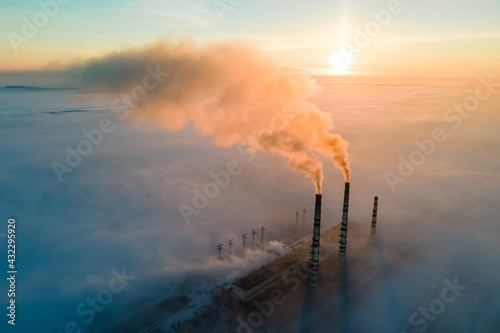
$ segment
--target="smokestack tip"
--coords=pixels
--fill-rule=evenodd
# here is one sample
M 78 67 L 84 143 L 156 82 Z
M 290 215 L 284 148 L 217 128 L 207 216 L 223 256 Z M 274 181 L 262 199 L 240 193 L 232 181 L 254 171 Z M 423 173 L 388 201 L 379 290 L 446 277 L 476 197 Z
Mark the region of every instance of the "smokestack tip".
M 350 188 L 350 183 L 348 182 L 346 182 L 345 185 L 344 197 L 347 198 L 349 196 Z

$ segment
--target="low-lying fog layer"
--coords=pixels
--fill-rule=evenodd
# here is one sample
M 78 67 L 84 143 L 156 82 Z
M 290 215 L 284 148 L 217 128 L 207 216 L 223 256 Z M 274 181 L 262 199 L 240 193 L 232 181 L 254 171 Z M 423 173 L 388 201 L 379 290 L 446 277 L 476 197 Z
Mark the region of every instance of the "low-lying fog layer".
M 264 225 L 267 239 L 294 225 L 296 210 L 308 209 L 307 222 L 312 232 L 315 187 L 303 174 L 292 172 L 279 157 L 266 153 L 248 154 L 237 147 L 223 148 L 212 145 L 212 136 L 203 136 L 189 126 L 175 133 L 150 123 L 132 124 L 117 118 L 111 109 L 111 102 L 118 97 L 72 87 L 60 90 L 61 83 L 49 73 L 47 78 L 40 74 L 11 74 L 0 77 L 1 95 L 0 117 L 1 189 L 0 213 L 5 219 L 13 215 L 17 221 L 17 328 L 21 331 L 64 332 L 67 323 L 74 322 L 84 332 L 95 323 L 93 314 L 116 315 L 139 299 L 160 300 L 163 291 L 182 280 L 183 269 L 199 266 L 209 275 L 220 277 L 220 269 L 228 269 L 213 259 L 218 244 L 224 244 L 222 255 L 228 257 L 227 240 L 234 239 L 233 253 L 241 256 L 241 235 L 256 230 L 260 242 L 260 227 Z M 319 108 L 331 114 L 338 133 L 349 142 L 349 155 L 352 168 L 350 218 L 369 229 L 373 196 L 379 195 L 378 244 L 381 264 L 389 267 L 384 278 L 364 290 L 363 297 L 351 304 L 347 326 L 354 332 L 411 332 L 415 331 L 494 332 L 500 329 L 495 309 L 500 306 L 498 281 L 500 227 L 498 223 L 500 190 L 499 128 L 500 86 L 482 83 L 493 80 L 486 75 L 482 79 L 433 81 L 383 78 L 317 78 L 324 91 L 310 101 Z M 322 221 L 324 225 L 340 224 L 344 177 L 326 156 L 323 161 L 324 169 Z M 395 246 L 412 250 L 407 262 L 394 262 L 391 255 L 383 256 Z M 103 294 L 104 289 L 113 290 L 112 299 L 98 311 L 89 304 L 89 300 Z M 449 300 L 452 294 L 442 292 L 456 281 L 460 287 L 453 302 L 447 302 L 444 309 L 438 308 L 443 294 Z M 61 183 L 53 169 L 54 161 L 69 168 Z M 186 221 L 179 209 L 181 203 L 197 210 Z M 87 156 L 68 157 L 68 150 L 88 152 Z M 196 198 L 208 185 L 211 198 Z M 231 176 L 227 179 L 214 180 L 223 171 Z M 1 247 L 6 243 L 5 234 L 0 234 Z

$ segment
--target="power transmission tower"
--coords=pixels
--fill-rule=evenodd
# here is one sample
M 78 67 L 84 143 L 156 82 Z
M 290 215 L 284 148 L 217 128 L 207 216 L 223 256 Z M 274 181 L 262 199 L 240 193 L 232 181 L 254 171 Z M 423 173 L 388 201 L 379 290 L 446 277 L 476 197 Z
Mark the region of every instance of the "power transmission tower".
M 243 242 L 243 248 L 244 250 L 246 246 L 245 242 L 246 244 L 247 233 L 241 235 Z
M 218 255 L 219 260 L 221 257 L 221 251 L 223 244 L 219 244 L 218 246 L 217 244 Z
M 296 210 L 296 217 L 295 232 L 299 231 L 298 230 L 298 225 L 299 215 L 300 215 L 298 210 L 297 212 Z
M 303 220 L 302 227 L 302 231 L 305 231 L 305 226 L 306 212 L 307 212 L 305 208 L 303 210 Z

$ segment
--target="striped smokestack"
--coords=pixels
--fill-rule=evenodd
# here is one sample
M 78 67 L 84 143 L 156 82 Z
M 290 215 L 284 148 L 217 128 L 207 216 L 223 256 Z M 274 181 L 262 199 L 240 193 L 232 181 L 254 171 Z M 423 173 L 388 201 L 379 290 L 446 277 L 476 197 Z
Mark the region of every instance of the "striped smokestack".
M 344 200 L 343 206 L 342 223 L 340 233 L 339 252 L 342 257 L 345 256 L 346 250 L 347 237 L 348 221 L 349 196 L 350 188 L 350 184 L 351 183 L 347 182 L 345 183 Z
M 315 208 L 314 223 L 313 237 L 311 253 L 311 259 L 310 282 L 310 287 L 316 287 L 319 263 L 319 254 L 320 236 L 321 208 L 322 194 L 316 194 Z
M 374 197 L 374 201 L 372 217 L 372 221 L 371 225 L 372 229 L 372 232 L 375 232 L 377 220 L 378 202 L 378 196 Z

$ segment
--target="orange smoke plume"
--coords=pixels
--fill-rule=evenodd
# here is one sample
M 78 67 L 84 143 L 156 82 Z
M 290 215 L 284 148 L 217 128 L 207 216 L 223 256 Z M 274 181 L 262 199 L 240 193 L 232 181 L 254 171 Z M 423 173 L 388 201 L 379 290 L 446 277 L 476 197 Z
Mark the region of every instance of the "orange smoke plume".
M 157 122 L 168 130 L 176 131 L 191 123 L 202 135 L 211 135 L 215 145 L 227 147 L 243 143 L 256 150 L 275 153 L 284 158 L 291 169 L 302 173 L 313 180 L 319 195 L 323 178 L 322 164 L 320 154 L 332 155 L 336 166 L 343 170 L 347 182 L 350 174 L 347 150 L 348 144 L 341 136 L 332 132 L 334 126 L 330 114 L 320 110 L 310 102 L 310 98 L 320 93 L 321 89 L 313 78 L 286 73 L 278 64 L 250 45 L 241 41 L 229 41 L 216 43 L 200 44 L 189 38 L 178 42 L 159 41 L 154 44 L 113 53 L 101 58 L 92 60 L 74 67 L 88 84 L 101 85 L 110 90 L 122 93 L 129 92 L 138 84 L 142 83 L 146 67 L 157 68 L 170 74 L 160 86 L 147 92 L 147 98 L 137 103 L 137 113 L 133 116 L 135 120 Z M 276 114 L 286 114 L 286 120 L 276 126 Z

